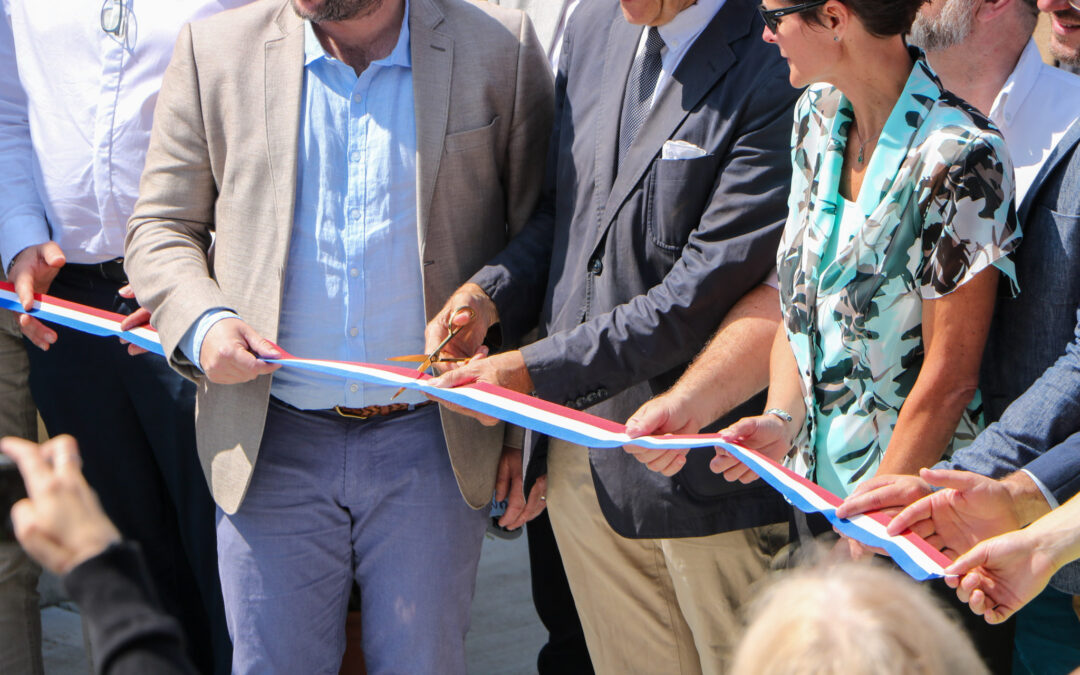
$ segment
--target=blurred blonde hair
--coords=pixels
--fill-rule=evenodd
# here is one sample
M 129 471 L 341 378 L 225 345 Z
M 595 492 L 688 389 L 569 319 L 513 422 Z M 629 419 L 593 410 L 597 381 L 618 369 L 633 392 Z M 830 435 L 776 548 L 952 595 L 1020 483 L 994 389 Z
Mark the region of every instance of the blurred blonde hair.
M 750 605 L 746 632 L 735 654 L 731 672 L 746 675 L 944 675 L 949 674 L 980 675 L 989 673 L 966 635 L 925 588 L 896 571 L 870 563 L 849 563 L 822 565 L 780 573 Z

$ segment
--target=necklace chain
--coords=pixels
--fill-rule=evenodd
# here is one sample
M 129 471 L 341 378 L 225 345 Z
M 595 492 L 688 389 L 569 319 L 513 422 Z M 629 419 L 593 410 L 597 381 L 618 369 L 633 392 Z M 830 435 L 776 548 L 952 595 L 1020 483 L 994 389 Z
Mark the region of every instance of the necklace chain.
M 864 150 L 866 145 L 872 140 L 876 140 L 882 131 L 880 130 L 872 136 L 864 140 L 862 140 L 862 135 L 857 125 L 857 121 L 853 120 L 852 127 L 859 138 L 857 139 L 862 141 L 859 145 L 859 152 L 857 158 L 857 163 L 861 165 L 864 161 Z

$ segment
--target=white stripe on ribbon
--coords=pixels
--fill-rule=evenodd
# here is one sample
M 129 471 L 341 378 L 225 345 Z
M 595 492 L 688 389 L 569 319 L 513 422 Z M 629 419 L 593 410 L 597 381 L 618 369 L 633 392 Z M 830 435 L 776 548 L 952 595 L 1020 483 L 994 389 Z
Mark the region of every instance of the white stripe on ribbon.
M 429 377 L 401 367 L 319 360 L 287 356 L 266 361 L 295 368 L 417 390 L 469 409 L 579 445 L 600 448 L 616 448 L 629 444 L 656 449 L 672 449 L 720 446 L 746 464 L 797 508 L 808 513 L 820 512 L 843 534 L 868 545 L 886 550 L 902 569 L 918 581 L 941 577 L 950 560 L 912 532 L 892 537 L 886 533 L 887 517 L 879 513 L 864 514 L 848 519 L 836 518 L 835 509 L 843 500 L 755 451 L 722 441 L 717 434 L 673 436 L 649 436 L 632 439 L 626 435 L 624 426 L 598 417 L 488 384 L 476 383 L 450 389 L 437 388 L 428 383 Z M 120 327 L 122 316 L 44 295 L 36 295 L 31 315 L 94 335 L 120 337 L 158 355 L 164 355 L 158 335 L 152 328 L 142 327 L 123 332 Z M 0 306 L 19 312 L 23 311 L 10 283 L 0 281 Z

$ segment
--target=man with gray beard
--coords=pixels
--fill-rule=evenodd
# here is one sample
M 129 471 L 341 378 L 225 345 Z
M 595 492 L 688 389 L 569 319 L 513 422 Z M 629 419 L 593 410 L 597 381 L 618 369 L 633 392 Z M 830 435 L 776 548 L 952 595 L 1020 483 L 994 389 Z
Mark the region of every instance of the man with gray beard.
M 443 410 L 412 390 L 397 398 L 394 388 L 268 364 L 284 352 L 311 358 L 378 363 L 397 355 L 425 352 L 425 324 L 460 285 L 522 228 L 538 196 L 553 107 L 550 69 L 529 22 L 520 12 L 456 0 L 259 0 L 244 8 L 184 27 L 162 86 L 138 202 L 129 224 L 125 265 L 136 294 L 149 310 L 172 366 L 198 384 L 198 451 L 217 506 L 217 536 L 226 615 L 235 646 L 232 673 L 337 673 L 341 665 L 347 599 L 353 581 L 360 585 L 367 673 L 465 673 L 464 643 L 488 505 L 498 481 L 518 511 L 534 516 L 544 502 L 520 494 L 521 450 L 504 449 L 504 432 Z
M 1025 239 L 1014 257 L 1021 292 L 1016 298 L 1000 297 L 985 351 L 980 384 L 988 424 L 993 422 L 1051 366 L 1073 339 L 1080 297 L 1080 277 L 1075 273 L 1080 254 L 1080 163 L 1073 153 L 1080 136 L 1080 77 L 1044 64 L 1031 36 L 1040 10 L 1032 0 L 936 0 L 923 6 L 911 31 L 910 42 L 923 48 L 945 87 L 987 115 L 1002 131 L 1015 166 L 1018 214 Z M 1080 663 L 1080 624 L 1072 608 L 1073 597 L 1050 588 L 1016 615 L 1014 669 L 1016 673 L 1067 672 Z M 994 447 L 992 434 L 983 434 L 975 443 L 955 454 L 948 466 L 997 476 L 1021 468 L 1024 462 L 1012 462 L 1018 450 Z M 1070 31 L 1080 23 L 1080 14 L 1061 0 L 1051 8 L 1054 27 L 1052 47 L 1062 61 L 1077 63 L 1077 40 Z M 1049 495 L 1035 474 L 1020 471 L 1011 478 Z M 891 479 L 878 476 L 857 491 L 872 496 L 874 488 Z M 977 633 L 990 628 L 975 616 Z M 999 640 L 988 647 L 998 652 L 1005 645 Z M 1047 438 L 1048 447 L 1063 440 Z

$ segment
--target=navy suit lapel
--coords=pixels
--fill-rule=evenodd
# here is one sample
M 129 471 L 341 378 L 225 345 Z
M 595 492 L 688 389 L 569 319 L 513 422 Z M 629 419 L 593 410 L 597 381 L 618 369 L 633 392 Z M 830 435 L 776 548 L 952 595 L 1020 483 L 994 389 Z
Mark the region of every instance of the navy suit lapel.
M 745 3 L 727 2 L 693 44 L 675 71 L 672 78 L 656 102 L 624 159 L 623 165 L 616 175 L 602 212 L 602 223 L 596 242 L 601 241 L 607 229 L 614 220 L 621 205 L 625 202 L 662 148 L 701 101 L 735 62 L 736 56 L 729 46 L 730 42 L 747 34 L 752 12 Z M 605 128 L 607 139 L 612 148 L 610 166 L 614 167 L 614 160 L 617 151 L 618 123 L 626 77 L 625 73 L 619 83 L 619 96 L 613 124 Z M 610 44 L 607 59 L 612 58 Z M 607 187 L 598 181 L 598 188 Z
M 595 193 L 601 204 L 610 193 L 615 176 L 615 169 L 618 147 L 618 133 L 625 86 L 641 35 L 642 27 L 629 24 L 622 16 L 621 11 L 616 11 L 609 32 L 605 55 L 598 116 L 601 122 L 596 125 L 595 182 Z
M 1018 219 L 1022 226 L 1027 220 L 1028 215 L 1037 199 L 1038 195 L 1049 176 L 1054 171 L 1064 158 L 1070 154 L 1070 150 L 1080 141 L 1080 119 L 1077 119 L 1069 128 L 1049 156 L 1044 162 L 1036 176 L 1022 203 L 1018 207 Z

